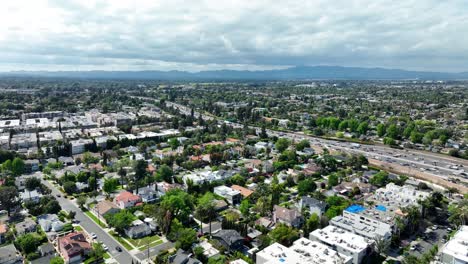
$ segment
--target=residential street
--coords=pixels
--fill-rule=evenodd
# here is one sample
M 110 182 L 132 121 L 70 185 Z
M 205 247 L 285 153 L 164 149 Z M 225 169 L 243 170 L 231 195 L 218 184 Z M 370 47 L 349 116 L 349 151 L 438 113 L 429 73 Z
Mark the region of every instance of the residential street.
M 97 240 L 100 241 L 109 247 L 109 252 L 115 260 L 120 263 L 125 264 L 132 263 L 132 260 L 136 261 L 137 259 L 134 257 L 122 246 L 99 226 L 84 214 L 74 203 L 67 199 L 63 197 L 63 194 L 54 186 L 48 181 L 44 180 L 41 173 L 39 177 L 44 185 L 51 189 L 52 195 L 56 197 L 58 202 L 59 202 L 63 210 L 68 211 L 75 211 L 76 213 L 75 219 L 79 221 L 84 230 L 89 233 L 95 233 L 97 236 Z M 115 248 L 118 246 L 122 248 L 122 252 L 118 252 Z M 61 197 L 57 197 L 58 193 Z

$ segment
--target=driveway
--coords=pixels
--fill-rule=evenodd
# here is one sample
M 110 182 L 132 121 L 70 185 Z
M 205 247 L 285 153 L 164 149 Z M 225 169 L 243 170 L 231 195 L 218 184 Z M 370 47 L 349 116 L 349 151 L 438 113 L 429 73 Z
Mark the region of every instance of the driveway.
M 89 233 L 95 233 L 97 236 L 97 240 L 108 246 L 109 250 L 109 254 L 119 263 L 125 264 L 132 263 L 132 260 L 139 260 L 135 258 L 122 246 L 113 238 L 99 226 L 93 221 L 89 218 L 71 201 L 63 197 L 63 194 L 54 186 L 49 182 L 43 179 L 42 175 L 41 173 L 40 178 L 42 183 L 52 190 L 52 195 L 56 198 L 63 210 L 68 211 L 75 211 L 76 213 L 75 219 L 79 221 L 84 230 Z M 122 252 L 118 252 L 115 248 L 118 246 L 122 248 Z M 57 197 L 58 193 L 62 197 Z

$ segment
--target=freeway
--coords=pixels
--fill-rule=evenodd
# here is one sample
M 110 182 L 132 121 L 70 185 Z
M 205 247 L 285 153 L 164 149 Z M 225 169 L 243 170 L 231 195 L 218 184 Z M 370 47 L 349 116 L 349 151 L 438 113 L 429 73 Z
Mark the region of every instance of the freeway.
M 43 184 L 47 186 L 51 190 L 51 194 L 56 197 L 63 210 L 68 211 L 75 211 L 76 213 L 75 219 L 79 221 L 84 230 L 89 234 L 94 232 L 97 236 L 97 240 L 108 246 L 109 250 L 109 254 L 119 263 L 132 263 L 132 261 L 137 260 L 122 246 L 104 230 L 93 221 L 89 218 L 71 201 L 63 197 L 62 193 L 53 185 L 48 181 L 44 179 L 42 173 L 40 173 L 39 178 Z M 118 246 L 122 248 L 122 252 L 118 252 L 115 248 Z
M 370 159 L 377 160 L 389 164 L 393 164 L 414 169 L 431 176 L 437 177 L 446 181 L 463 183 L 468 186 L 468 160 L 465 160 L 444 155 L 429 152 L 406 149 L 397 149 L 386 146 L 378 145 L 361 145 L 350 142 L 327 139 L 320 138 L 307 135 L 301 132 L 280 132 L 272 130 L 265 130 L 270 136 L 285 137 L 292 140 L 299 140 L 306 139 L 310 141 L 312 145 L 327 148 L 331 150 L 340 151 L 351 153 L 362 154 Z M 192 111 L 189 107 L 172 102 L 166 102 L 167 106 L 175 108 L 185 115 L 189 115 Z M 218 123 L 223 123 L 238 128 L 243 128 L 241 124 L 219 120 Z M 202 114 L 202 118 L 206 120 L 212 120 L 216 118 L 208 114 Z M 248 126 L 260 133 L 261 128 L 252 126 Z M 198 118 L 200 113 L 195 110 L 194 115 Z M 461 191 L 467 188 L 462 186 Z

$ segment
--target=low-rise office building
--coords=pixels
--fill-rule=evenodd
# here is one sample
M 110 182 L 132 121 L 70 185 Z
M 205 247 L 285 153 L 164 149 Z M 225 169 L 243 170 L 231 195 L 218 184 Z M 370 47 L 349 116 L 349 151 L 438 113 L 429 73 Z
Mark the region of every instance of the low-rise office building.
M 341 254 L 352 257 L 352 263 L 357 264 L 361 263 L 364 257 L 371 252 L 371 241 L 359 235 L 352 233 L 340 228 L 333 226 L 328 226 L 322 229 L 318 229 L 310 233 L 309 239 L 314 241 L 318 241 L 332 248 Z

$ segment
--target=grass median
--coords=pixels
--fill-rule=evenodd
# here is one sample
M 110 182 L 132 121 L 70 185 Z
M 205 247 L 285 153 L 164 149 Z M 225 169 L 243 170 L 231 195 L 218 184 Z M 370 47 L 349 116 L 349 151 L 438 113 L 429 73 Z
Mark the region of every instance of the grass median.
M 113 237 L 128 250 L 133 250 L 134 248 L 123 239 L 120 235 L 113 231 L 109 231 L 108 233 Z
M 85 214 L 90 218 L 97 224 L 103 228 L 107 228 L 107 225 L 102 221 L 97 218 L 94 214 L 89 211 L 84 211 Z

